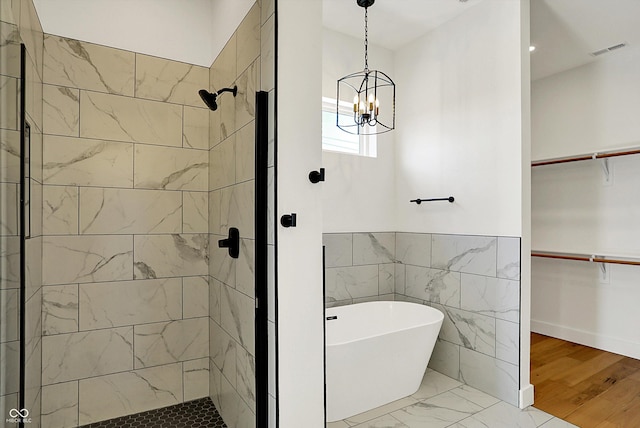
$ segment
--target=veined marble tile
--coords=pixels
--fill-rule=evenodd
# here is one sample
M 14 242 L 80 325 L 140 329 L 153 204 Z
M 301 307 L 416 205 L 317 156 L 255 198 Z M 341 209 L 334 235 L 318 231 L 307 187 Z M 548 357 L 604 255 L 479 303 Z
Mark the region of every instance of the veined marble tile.
M 80 99 L 79 90 L 60 86 L 43 85 L 43 132 L 49 134 L 73 136 L 79 137 L 79 103 Z
M 219 324 L 221 323 L 221 310 L 220 306 L 221 292 L 222 283 L 219 281 L 209 276 L 209 314 L 211 319 Z
M 79 383 L 79 423 L 82 425 L 113 418 L 177 404 L 183 402 L 182 377 L 182 363 L 162 366 L 82 380 Z
M 34 68 L 37 72 L 39 76 L 42 76 L 43 59 L 43 30 L 33 2 L 25 2 L 20 8 L 20 20 L 19 24 L 22 41 L 26 45 L 28 54 L 35 61 Z
M 160 323 L 138 325 L 134 326 L 134 352 L 136 369 L 208 357 L 209 353 L 209 318 L 203 317 L 191 319 L 178 320 Z
M 218 409 L 227 426 L 232 427 L 255 428 L 255 414 L 249 407 L 238 393 L 223 376 L 220 383 L 220 405 Z
M 579 428 L 579 427 L 556 417 L 554 417 L 547 422 L 541 425 L 540 424 L 540 428 Z
M 182 215 L 183 219 L 182 228 L 183 233 L 209 233 L 208 224 L 208 192 L 182 192 L 182 203 L 183 211 Z
M 432 302 L 452 307 L 460 308 L 460 273 L 443 270 L 433 269 L 410 265 L 405 265 L 406 276 L 405 295 Z
M 5 129 L 14 130 L 18 130 L 18 80 L 17 78 L 0 75 L 0 93 L 7 94 L 7 102 L 3 102 L 3 108 L 0 112 L 0 128 Z
M 503 401 L 478 413 L 471 418 L 475 422 L 480 422 L 479 426 L 495 428 L 510 428 L 514 427 L 523 428 L 532 428 L 540 426 L 553 418 L 553 416 L 532 407 L 522 410 L 517 407 L 508 404 Z
M 202 276 L 208 274 L 209 253 L 208 236 L 204 234 L 175 234 L 171 235 L 139 235 L 134 237 L 135 261 L 134 259 L 135 268 L 134 277 L 140 279 L 198 275 Z
M 19 305 L 20 307 L 19 293 L 19 289 L 10 289 L 8 290 L 0 290 L 0 326 L 3 326 L 0 330 L 0 343 L 14 341 L 18 340 L 19 336 L 18 332 L 19 318 Z
M 378 265 L 367 265 L 365 266 L 360 266 L 333 268 L 326 269 L 326 298 L 330 301 L 335 301 L 363 297 L 376 296 L 378 293 Z
M 30 202 L 29 200 L 30 208 L 29 212 L 30 222 L 30 237 L 33 238 L 42 236 L 42 229 L 43 197 L 42 198 L 43 187 L 41 183 L 32 179 L 29 181 L 30 187 Z
M 5 129 L 0 129 L 0 156 L 3 160 L 3 166 L 0 170 L 0 181 L 4 182 L 19 183 L 20 181 L 20 133 L 17 131 Z
M 247 239 L 240 239 L 240 253 L 239 257 L 236 261 L 236 277 L 235 288 L 239 291 L 252 298 L 255 298 L 255 241 Z
M 14 1 L 12 0 L 0 0 L 0 22 L 4 23 L 17 24 L 17 20 L 14 17 L 13 7 Z M 15 2 L 17 8 L 19 12 L 19 2 Z
M 174 190 L 207 191 L 208 177 L 208 151 L 189 149 L 160 147 L 148 145 L 136 145 L 135 152 L 135 167 L 134 182 L 136 188 Z
M 238 87 L 238 91 L 234 101 L 235 111 L 235 125 L 234 130 L 239 130 L 255 118 L 255 93 L 260 84 L 259 77 L 260 60 L 256 60 L 249 65 L 244 72 L 238 76 L 236 83 Z
M 101 93 L 81 91 L 80 113 L 82 118 L 80 125 L 80 137 L 144 143 L 155 145 L 182 147 L 182 107 L 177 105 Z
M 254 355 L 255 341 L 254 321 L 255 319 L 255 300 L 227 286 L 223 286 L 221 293 L 221 326 L 241 345 L 251 354 Z
M 47 35 L 44 39 L 44 82 L 46 83 L 95 91 L 132 96 L 134 92 L 134 75 L 135 53 L 51 35 Z
M 79 297 L 80 330 L 86 330 L 123 326 L 179 319 L 182 317 L 182 282 L 180 278 L 172 278 L 168 279 L 125 281 L 85 284 L 80 285 Z
M 385 415 L 354 426 L 356 428 L 410 428 L 402 422 L 390 415 Z M 350 426 L 341 420 L 337 422 L 327 424 L 327 428 L 347 428 Z
M 239 347 L 237 350 L 237 390 L 239 394 L 252 411 L 255 412 L 256 403 L 255 382 L 255 364 L 254 357 L 243 348 Z
M 19 375 L 20 371 L 20 345 L 19 341 L 14 341 L 12 342 L 0 343 L 0 361 L 1 367 L 6 368 L 3 374 L 3 382 L 0 383 L 0 396 L 9 394 L 18 393 L 20 386 L 20 379 Z
M 236 140 L 235 159 L 236 165 L 235 169 L 236 175 L 236 182 L 243 182 L 249 180 L 253 180 L 255 177 L 255 121 L 251 121 L 236 133 Z
M 275 10 L 275 2 L 272 0 L 262 0 L 261 5 L 261 13 L 262 17 L 261 19 L 262 23 L 264 23 L 274 14 Z
M 221 117 L 219 111 L 213 111 L 209 110 L 209 149 L 214 147 L 221 142 Z
M 209 125 L 210 110 L 201 108 L 197 108 L 186 106 L 184 108 L 183 135 L 183 147 L 202 149 L 209 150 L 209 135 L 210 123 Z M 208 87 L 205 84 L 201 89 Z M 198 100 L 201 104 L 201 101 L 198 96 Z M 197 90 L 193 92 L 197 93 Z
M 209 86 L 209 70 L 204 67 L 136 53 L 136 98 L 143 98 L 172 103 L 190 105 L 199 107 L 203 104 L 197 92 Z
M 497 239 L 492 237 L 457 235 L 437 235 L 433 234 L 432 240 L 431 267 L 440 269 L 449 270 L 488 276 L 496 276 Z
M 439 337 L 452 343 L 464 346 L 466 348 L 475 350 L 494 357 L 495 355 L 495 319 L 487 316 L 451 308 L 436 304 L 431 305 L 441 311 L 444 315 L 444 320 Z
M 41 409 L 41 386 L 42 388 L 41 378 L 38 374 L 38 370 L 42 367 L 42 340 L 37 340 L 35 344 L 29 343 L 27 345 L 27 359 L 25 365 L 25 373 L 26 375 L 24 391 L 26 407 L 30 409 Z M 35 427 L 40 425 L 40 414 L 36 411 L 32 419 L 32 423 Z
M 209 185 L 211 190 L 215 190 L 235 184 L 236 168 L 235 152 L 236 150 L 236 140 L 237 134 L 234 134 L 210 150 L 209 155 Z
M 487 408 L 494 405 L 501 401 L 494 397 L 479 390 L 468 385 L 464 384 L 452 390 L 451 392 L 472 402 L 484 408 Z
M 127 189 L 93 188 L 80 188 L 80 234 L 138 234 L 161 233 L 179 233 L 182 229 L 182 196 L 180 192 L 170 191 Z
M 206 276 L 202 277 L 182 277 L 183 289 L 183 318 L 188 318 L 205 317 L 209 316 L 209 284 Z
M 236 278 L 238 259 L 231 258 L 228 253 L 228 248 L 220 248 L 218 244 L 219 240 L 227 239 L 227 236 L 217 235 L 210 234 L 209 237 L 211 241 L 210 248 L 209 275 L 219 281 L 227 285 L 235 288 L 236 284 Z
M 230 383 L 235 387 L 237 376 L 237 353 L 238 343 L 216 322 L 210 320 L 210 358 L 213 364 Z
M 469 385 L 515 406 L 518 404 L 519 378 L 519 370 L 517 365 L 511 364 L 472 350 L 460 347 L 460 380 Z
M 323 234 L 323 244 L 325 247 L 325 267 L 328 268 L 337 267 L 352 266 L 353 262 L 353 235 L 349 233 L 337 234 L 339 233 L 332 233 L 330 234 Z
M 219 233 L 227 236 L 229 227 L 238 227 L 241 238 L 255 239 L 255 211 L 254 207 L 255 199 L 255 184 L 253 180 L 222 189 L 220 203 L 220 232 L 212 231 L 210 233 Z
M 62 428 L 78 426 L 78 385 L 77 381 L 68 382 L 44 386 L 42 389 L 42 425 L 50 428 Z
M 261 62 L 261 89 L 267 91 L 274 89 L 275 85 L 275 17 L 271 16 L 264 23 L 261 28 L 261 50 L 260 54 Z
M 415 233 L 396 233 L 396 260 L 400 263 L 426 267 L 430 267 L 431 261 L 431 242 L 432 238 L 431 234 Z
M 43 268 L 43 285 L 96 282 L 133 279 L 133 241 L 131 236 L 102 236 L 86 235 L 82 236 L 59 236 L 43 238 Z
M 216 407 L 216 409 L 220 408 L 220 393 L 221 381 L 222 375 L 210 359 L 209 364 L 209 396 Z
M 236 33 L 234 33 L 214 61 L 210 69 L 210 85 L 211 91 L 216 91 L 225 87 L 233 86 L 232 84 L 235 80 L 237 76 L 236 65 L 236 38 L 237 40 Z
M 38 59 L 34 59 L 33 52 L 28 50 L 25 64 L 26 68 L 25 73 L 26 80 L 25 103 L 25 111 L 27 119 L 31 126 L 31 131 L 33 134 L 35 130 L 42 131 L 43 95 L 43 87 L 42 80 L 37 70 L 37 64 L 42 62 Z M 21 36 L 25 33 L 21 31 Z
M 43 176 L 45 184 L 115 187 L 133 187 L 133 146 L 128 143 L 109 142 L 107 141 L 44 135 L 43 162 Z
M 382 264 L 378 265 L 379 290 L 378 291 L 379 295 L 383 295 L 392 294 L 395 292 L 395 264 L 391 263 L 387 264 Z
M 498 237 L 497 250 L 497 276 L 500 278 L 519 280 L 520 278 L 520 261 L 521 257 L 520 238 L 502 237 Z
M 42 333 L 45 335 L 76 332 L 78 331 L 78 284 L 67 284 L 69 285 L 51 286 L 43 287 L 42 322 L 43 326 Z
M 2 195 L 3 203 L 7 203 L 8 206 L 4 209 L 0 210 L 0 235 L 9 236 L 14 236 L 19 234 L 18 221 L 19 193 L 17 184 L 11 183 L 0 183 L 0 195 Z
M 244 70 L 260 56 L 261 40 L 260 42 L 261 12 L 260 6 L 257 1 L 244 18 L 236 30 L 237 44 L 236 55 L 237 57 L 236 62 L 238 71 Z
M 196 359 L 198 360 L 187 361 L 183 363 L 184 402 L 188 401 L 210 396 L 209 395 L 209 358 Z
M 431 369 L 427 369 L 423 377 L 423 379 L 419 388 L 412 396 L 414 398 L 418 400 L 423 400 L 454 389 L 462 385 L 461 382 Z
M 133 327 L 121 327 L 123 328 L 110 329 L 46 336 L 42 338 L 43 355 L 42 370 L 42 382 L 46 385 L 123 371 L 133 369 Z
M 496 358 L 517 365 L 519 364 L 520 338 L 520 326 L 518 323 L 514 323 L 497 319 L 496 322 Z
M 406 266 L 399 263 L 395 263 L 395 267 L 394 288 L 396 294 L 406 295 Z
M 466 274 L 462 274 L 461 281 L 461 308 L 467 310 L 509 321 L 515 322 L 519 322 L 520 290 L 520 285 L 518 281 Z
M 395 263 L 395 233 L 353 233 L 353 266 L 387 263 Z
M 43 239 L 40 235 L 26 240 L 26 272 L 25 276 L 26 288 L 26 296 L 29 298 L 39 291 L 43 283 Z M 40 313 L 40 311 L 36 311 L 36 313 Z
M 43 233 L 46 235 L 73 235 L 78 234 L 78 188 L 70 186 L 55 186 L 45 185 L 43 188 Z
M 419 401 L 410 396 L 392 402 L 362 413 L 353 416 L 346 419 L 345 420 L 350 427 L 385 415 L 414 404 L 415 404 Z
M 208 200 L 209 222 L 209 227 L 208 232 L 214 234 L 221 234 L 222 227 L 221 223 L 222 207 L 221 201 L 222 191 L 218 190 L 219 191 L 212 191 L 208 192 Z
M 21 40 L 17 25 L 10 23 L 4 21 L 6 16 L 12 15 L 10 11 L 6 12 L 6 14 L 3 10 L 2 21 L 0 21 L 0 58 L 3 58 L 0 62 L 0 75 L 15 77 L 20 77 L 20 44 Z
M 411 427 L 416 426 L 427 426 L 431 428 L 447 427 L 451 424 L 466 418 L 483 409 L 474 403 L 456 395 L 450 392 L 446 392 L 435 397 L 425 400 L 403 409 L 391 413 L 392 416 Z

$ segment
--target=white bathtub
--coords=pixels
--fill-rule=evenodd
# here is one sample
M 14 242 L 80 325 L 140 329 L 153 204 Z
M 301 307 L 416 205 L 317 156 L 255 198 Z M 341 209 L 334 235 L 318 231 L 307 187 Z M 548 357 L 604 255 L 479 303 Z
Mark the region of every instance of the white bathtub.
M 346 418 L 412 394 L 418 390 L 436 341 L 444 316 L 439 310 L 423 305 L 404 302 L 370 302 L 326 309 L 326 383 L 327 421 L 332 422 Z

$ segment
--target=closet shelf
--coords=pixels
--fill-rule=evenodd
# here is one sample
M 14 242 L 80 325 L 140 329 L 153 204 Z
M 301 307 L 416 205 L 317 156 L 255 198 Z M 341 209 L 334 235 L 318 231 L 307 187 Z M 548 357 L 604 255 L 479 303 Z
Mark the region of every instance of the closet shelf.
M 615 264 L 632 265 L 640 266 L 640 256 L 617 256 L 608 254 L 596 253 L 589 254 L 579 253 L 559 252 L 543 251 L 531 250 L 531 256 L 534 257 L 580 261 Z
M 569 157 L 558 158 L 534 161 L 532 161 L 531 166 L 534 167 L 557 164 L 596 159 L 604 159 L 621 156 L 640 154 L 640 148 L 631 148 L 615 151 L 610 151 L 598 152 L 591 154 L 586 154 Z

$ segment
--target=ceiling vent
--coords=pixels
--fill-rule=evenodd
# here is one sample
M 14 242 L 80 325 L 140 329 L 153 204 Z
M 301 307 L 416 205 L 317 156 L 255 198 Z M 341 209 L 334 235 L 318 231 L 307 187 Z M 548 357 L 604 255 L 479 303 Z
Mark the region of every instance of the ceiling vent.
M 592 52 L 590 54 L 595 57 L 614 51 L 623 48 L 627 46 L 627 42 L 623 42 L 618 44 Z

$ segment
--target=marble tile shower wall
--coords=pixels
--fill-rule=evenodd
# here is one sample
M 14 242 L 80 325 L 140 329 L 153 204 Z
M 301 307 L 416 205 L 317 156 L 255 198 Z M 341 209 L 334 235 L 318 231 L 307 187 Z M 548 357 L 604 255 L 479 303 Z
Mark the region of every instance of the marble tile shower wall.
M 42 383 L 42 423 L 49 428 L 73 427 L 207 396 L 209 392 L 208 207 L 209 113 L 198 96 L 198 90 L 209 87 L 209 69 L 51 35 L 44 35 L 43 142 L 43 212 Z
M 347 304 L 370 300 L 405 300 L 437 307 L 446 316 L 430 363 L 431 368 L 517 406 L 519 382 L 520 238 L 406 233 L 355 233 L 351 234 L 324 234 L 326 252 L 326 305 Z
M 20 42 L 25 44 L 27 54 L 25 64 L 26 89 L 25 100 L 26 119 L 31 128 L 30 147 L 30 178 L 27 184 L 30 191 L 30 214 L 28 228 L 31 237 L 26 240 L 26 322 L 25 335 L 26 357 L 25 406 L 30 410 L 33 426 L 40 426 L 41 380 L 40 376 L 42 339 L 41 326 L 42 279 L 41 268 L 42 230 L 42 78 L 43 32 L 32 1 L 0 0 L 0 97 L 2 101 L 0 112 L 0 219 L 0 424 L 4 426 L 9 409 L 18 407 L 19 373 L 19 351 L 20 249 L 18 203 L 20 176 L 20 120 L 18 94 L 20 83 Z

